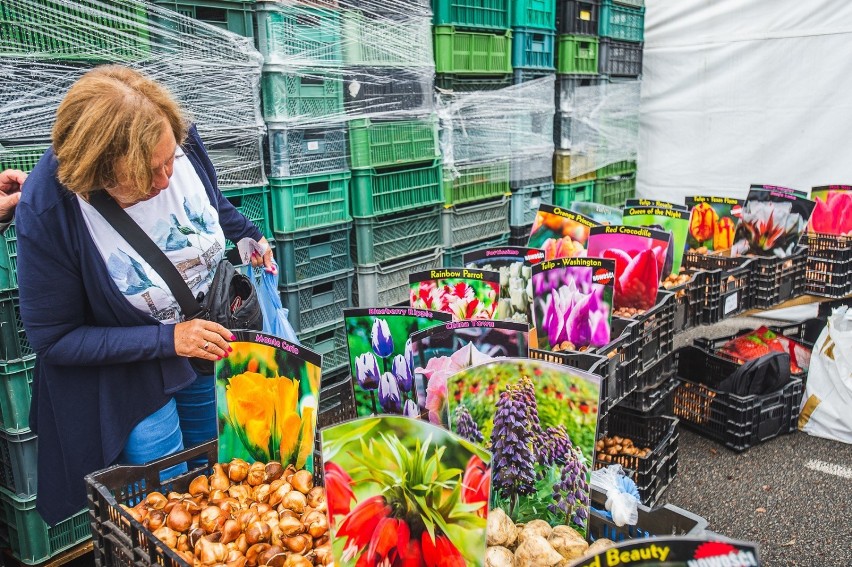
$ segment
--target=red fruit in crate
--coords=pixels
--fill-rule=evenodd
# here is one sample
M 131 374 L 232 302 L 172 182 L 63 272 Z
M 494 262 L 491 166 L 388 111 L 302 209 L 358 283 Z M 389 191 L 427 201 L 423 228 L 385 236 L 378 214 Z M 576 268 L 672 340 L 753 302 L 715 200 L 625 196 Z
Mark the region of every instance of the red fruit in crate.
M 616 284 L 615 303 L 617 308 L 626 307 L 647 310 L 653 307 L 655 303 L 659 284 L 659 268 L 654 250 L 646 250 L 641 252 L 632 259 L 621 275 L 616 278 Z

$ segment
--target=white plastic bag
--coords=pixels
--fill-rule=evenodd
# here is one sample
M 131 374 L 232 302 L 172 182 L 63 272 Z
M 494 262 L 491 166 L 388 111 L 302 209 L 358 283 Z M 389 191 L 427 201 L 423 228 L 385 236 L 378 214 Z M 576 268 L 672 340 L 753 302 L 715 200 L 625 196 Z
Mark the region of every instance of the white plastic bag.
M 616 464 L 594 471 L 591 476 L 591 485 L 605 492 L 607 496 L 606 508 L 612 516 L 613 521 L 617 526 L 634 525 L 638 522 L 638 512 L 639 496 L 634 483 L 626 477 L 620 464 Z
M 815 343 L 811 358 L 808 378 L 798 422 L 799 429 L 811 435 L 830 439 L 852 444 L 852 362 L 852 313 L 844 306 L 834 311 L 828 320 L 828 324 Z

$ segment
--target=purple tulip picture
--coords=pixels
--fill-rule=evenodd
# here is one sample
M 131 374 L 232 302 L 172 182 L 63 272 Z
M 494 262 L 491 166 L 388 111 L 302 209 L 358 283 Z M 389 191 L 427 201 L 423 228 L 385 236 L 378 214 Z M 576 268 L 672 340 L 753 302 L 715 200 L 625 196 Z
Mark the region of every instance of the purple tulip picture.
M 379 402 L 383 410 L 387 413 L 394 413 L 398 414 L 402 412 L 402 400 L 398 384 L 395 376 L 391 372 L 386 372 L 381 376 L 378 389 Z
M 394 347 L 393 340 L 386 320 L 382 319 L 376 319 L 373 324 L 371 338 L 372 348 L 376 355 L 383 358 L 389 356 L 393 353 Z

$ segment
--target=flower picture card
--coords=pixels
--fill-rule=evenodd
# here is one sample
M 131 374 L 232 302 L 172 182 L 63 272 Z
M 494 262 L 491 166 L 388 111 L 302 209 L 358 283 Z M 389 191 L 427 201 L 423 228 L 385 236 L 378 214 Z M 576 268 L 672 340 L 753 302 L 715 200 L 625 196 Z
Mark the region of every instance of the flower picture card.
M 571 203 L 570 208 L 573 211 L 579 213 L 601 225 L 605 225 L 622 224 L 622 212 L 620 208 L 611 207 L 597 203 L 589 202 L 576 201 Z
M 690 214 L 686 207 L 680 206 L 675 207 L 668 203 L 657 203 L 663 206 L 626 205 L 623 211 L 623 224 L 626 226 L 647 227 L 670 233 L 671 237 L 669 248 L 672 257 L 671 274 L 679 274 L 689 230 Z M 663 279 L 670 274 L 663 273 Z
M 544 254 L 542 250 L 533 248 L 505 246 L 497 248 L 483 249 L 463 254 L 463 264 L 468 268 L 477 268 L 493 271 L 498 271 L 500 275 L 500 297 L 497 309 L 496 320 L 508 320 L 524 323 L 531 323 L 531 267 L 544 259 Z
M 590 234 L 588 255 L 615 260 L 615 285 L 614 306 L 618 309 L 648 310 L 655 305 L 659 286 L 665 274 L 671 273 L 671 258 L 668 251 L 671 234 L 650 228 L 616 225 L 593 228 Z
M 408 565 L 437 565 L 482 567 L 486 552 L 486 525 L 491 483 L 490 456 L 488 452 L 443 428 L 418 420 L 386 415 L 359 419 L 325 428 L 321 431 L 327 505 L 333 545 L 334 564 L 342 567 Z
M 526 324 L 503 321 L 486 321 L 473 320 L 456 322 L 430 328 L 414 334 L 410 338 L 415 370 L 415 383 L 422 417 L 433 423 L 449 427 L 449 419 L 447 411 L 446 384 L 447 377 L 464 368 L 496 358 L 507 357 L 527 357 L 529 353 L 529 328 Z
M 409 274 L 410 296 L 410 305 L 415 308 L 440 311 L 451 314 L 455 320 L 484 319 L 494 319 L 497 314 L 497 308 L 500 292 L 500 272 L 465 268 L 443 268 Z
M 218 447 L 219 462 L 227 462 L 236 457 L 251 462 L 276 460 L 285 466 L 289 464 L 312 471 L 321 370 L 321 355 L 303 347 L 264 333 L 251 331 L 233 331 L 238 339 L 231 343 L 233 350 L 228 357 L 216 362 L 215 368 L 219 432 Z
M 614 292 L 615 260 L 587 257 L 583 258 L 563 258 L 545 262 L 533 267 L 532 285 L 533 291 L 533 315 L 538 348 L 551 351 L 579 351 L 604 346 L 610 343 Z
M 406 307 L 388 307 L 384 308 L 359 308 L 343 310 L 349 356 L 349 364 L 355 399 L 357 415 L 362 416 L 381 414 L 404 414 L 416 417 L 419 413 L 413 379 L 414 366 L 408 339 L 411 334 L 436 325 L 443 325 L 453 320 L 449 313 Z
M 594 226 L 599 226 L 597 222 L 580 214 L 567 209 L 547 204 L 541 204 L 532 227 L 527 246 L 544 250 L 546 260 L 559 258 L 584 256 L 590 228 Z
M 807 226 L 815 206 L 815 202 L 801 196 L 800 192 L 760 189 L 751 189 L 749 193 L 735 232 L 734 244 L 731 249 L 731 256 L 753 255 L 784 258 L 793 254 L 797 247 L 802 234 Z
M 471 367 L 450 376 L 448 384 L 452 430 L 466 440 L 489 447 L 492 454 L 491 511 L 500 508 L 516 523 L 524 523 L 541 518 L 552 525 L 569 525 L 585 537 L 588 528 L 590 476 L 593 464 L 600 397 L 600 377 L 574 368 L 531 359 L 500 359 Z
M 732 245 L 737 222 L 741 216 L 744 200 L 726 197 L 704 196 L 688 196 L 685 200 L 687 206 L 691 211 L 689 231 L 687 242 L 688 249 L 704 253 L 710 251 L 722 251 L 730 249 Z
M 852 236 L 852 186 L 844 185 L 831 185 L 827 186 L 814 187 L 811 192 L 811 197 L 815 203 L 815 207 L 811 216 L 809 224 L 809 231 L 824 234 L 843 236 Z
M 619 565 L 629 565 L 633 567 L 670 567 L 674 566 L 699 567 L 718 565 L 757 567 L 764 564 L 761 560 L 757 544 L 748 542 L 737 541 L 708 534 L 702 538 L 678 536 L 668 536 L 631 539 L 620 542 L 613 547 L 601 550 L 593 555 L 587 555 L 575 562 L 571 563 L 572 567 L 605 567 Z

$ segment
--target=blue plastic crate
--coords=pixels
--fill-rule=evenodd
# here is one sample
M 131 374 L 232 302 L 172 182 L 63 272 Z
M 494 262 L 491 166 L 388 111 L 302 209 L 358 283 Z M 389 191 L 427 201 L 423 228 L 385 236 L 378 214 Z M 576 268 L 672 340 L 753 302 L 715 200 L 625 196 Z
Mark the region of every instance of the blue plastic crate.
M 517 227 L 527 226 L 534 223 L 540 203 L 553 203 L 553 197 L 554 187 L 553 183 L 546 183 L 538 185 L 532 185 L 512 190 L 510 209 L 510 226 Z
M 512 65 L 513 69 L 521 68 L 526 69 L 555 70 L 555 32 L 553 31 L 531 28 L 514 28 L 512 43 Z

